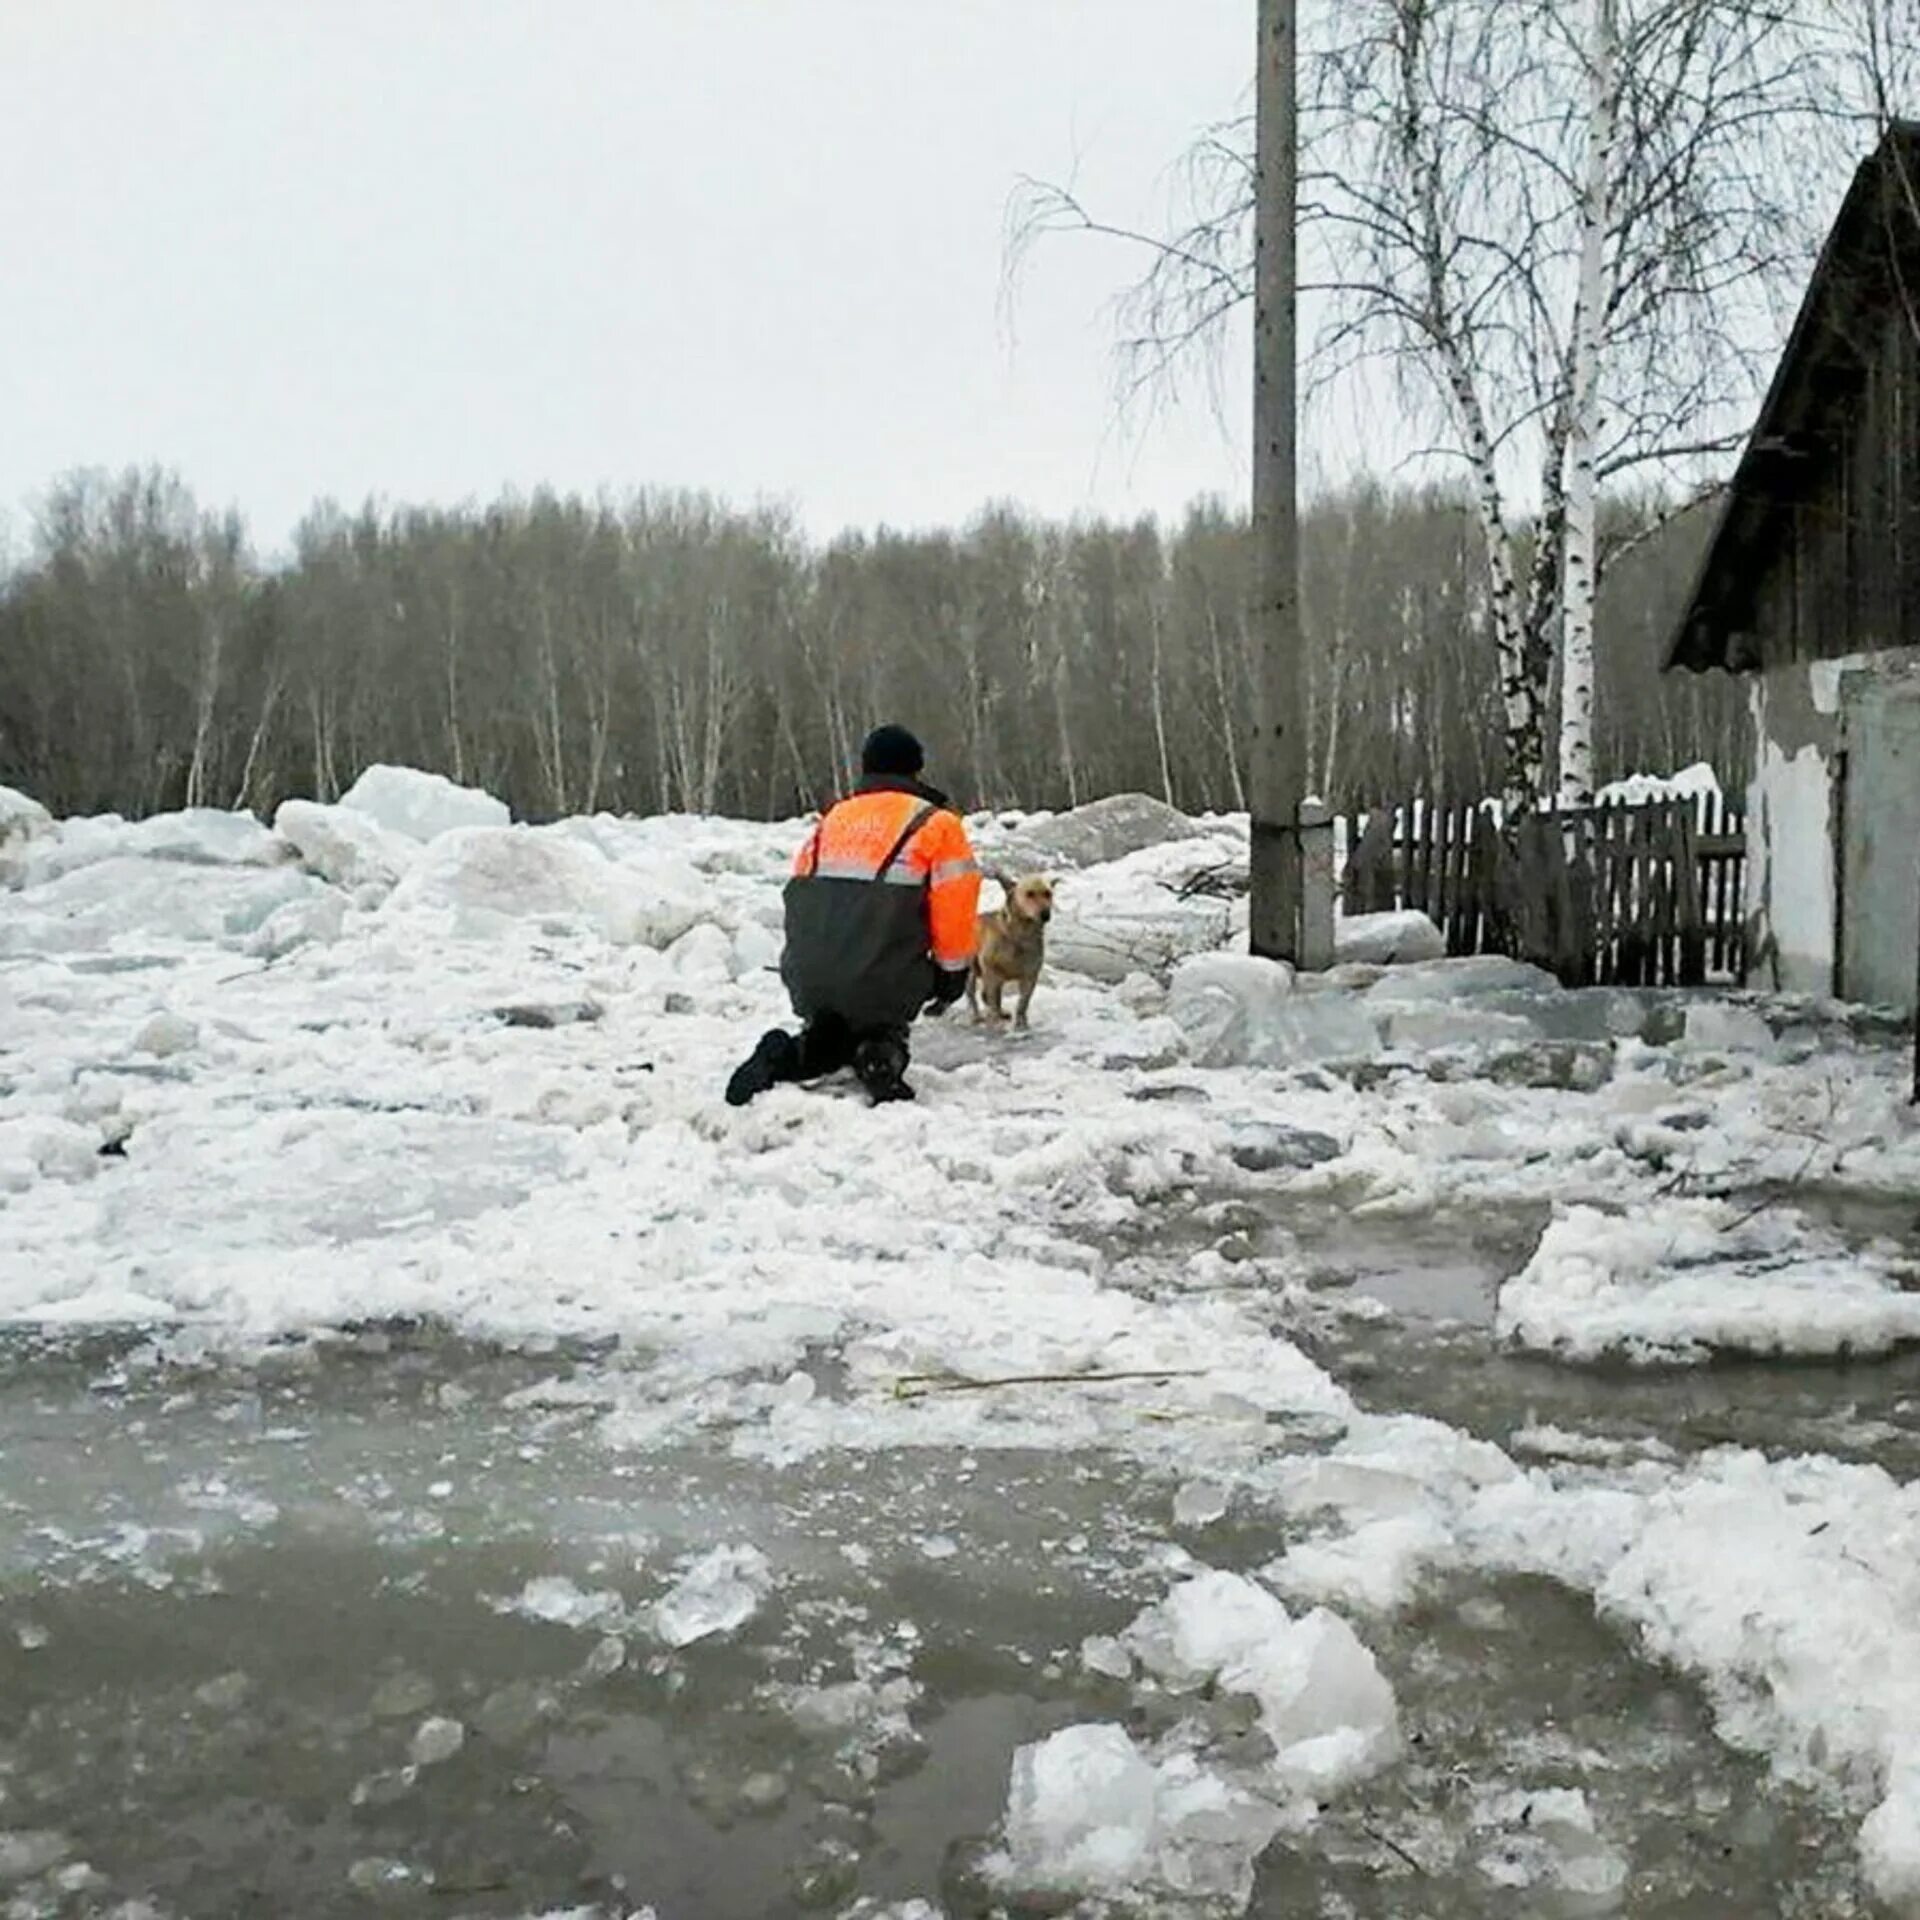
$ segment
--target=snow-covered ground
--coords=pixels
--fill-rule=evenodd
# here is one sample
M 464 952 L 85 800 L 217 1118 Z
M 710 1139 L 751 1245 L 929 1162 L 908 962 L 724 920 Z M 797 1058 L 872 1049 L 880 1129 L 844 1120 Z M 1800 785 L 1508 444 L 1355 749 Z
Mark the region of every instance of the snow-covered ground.
M 1368 1643 L 1446 1577 L 1544 1575 L 1586 1596 L 1634 1644 L 1703 1687 L 1723 1738 L 1855 1818 L 1864 1883 L 1895 1911 L 1920 1913 L 1920 1491 L 1870 1461 L 1742 1448 L 1503 1446 L 1356 1394 L 1296 1338 L 1312 1262 L 1283 1232 L 1291 1208 L 1329 1210 L 1415 1244 L 1433 1220 L 1534 1210 L 1549 1224 L 1502 1292 L 1488 1340 L 1564 1363 L 1682 1367 L 1720 1355 L 1875 1355 L 1920 1337 L 1912 1238 L 1863 1236 L 1846 1209 L 1920 1197 L 1920 1141 L 1901 1048 L 1845 1009 L 1753 999 L 1566 992 L 1505 960 L 1350 963 L 1314 981 L 1228 952 L 1243 911 L 1204 882 L 1245 862 L 1244 821 L 1183 821 L 1145 802 L 973 823 L 987 865 L 1050 865 L 1061 877 L 1053 962 L 1025 1037 L 930 1020 L 915 1036 L 917 1104 L 873 1110 L 849 1088 L 779 1089 L 742 1113 L 720 1103 L 725 1072 L 782 1008 L 778 892 L 800 825 L 608 817 L 511 828 L 486 798 L 388 770 L 333 808 L 291 802 L 273 829 L 227 814 L 56 823 L 0 792 L 0 1319 L 20 1330 L 150 1329 L 157 1364 L 219 1353 L 242 1363 L 322 1329 L 414 1318 L 487 1342 L 613 1342 L 571 1397 L 608 1459 L 716 1446 L 753 1473 L 815 1471 L 831 1461 L 1012 1453 L 1100 1457 L 1180 1483 L 1191 1515 L 1228 1501 L 1285 1519 L 1290 1539 L 1256 1577 L 1170 1561 L 1135 1629 L 1082 1651 L 1091 1670 L 1156 1698 L 1203 1687 L 1256 1700 L 1254 1753 L 1179 1718 L 1153 1739 L 1093 1718 L 1022 1752 L 1007 1783 L 1003 1886 L 1245 1906 L 1255 1856 L 1399 1761 L 1392 1689 Z M 672 1650 L 748 1620 L 779 1577 L 753 1539 L 722 1539 L 629 1627 Z M 1556 1886 L 1617 1905 L 1626 1870 L 1577 1792 L 1526 1815 L 1555 1834 Z M 1202 1244 L 1155 1242 L 1154 1221 L 1194 1196 L 1280 1224 L 1258 1244 L 1226 1222 Z M 532 1586 L 517 1604 L 608 1630 L 592 1592 Z M 1408 929 L 1353 927 L 1347 952 L 1399 948 Z M 454 1733 L 426 1720 L 417 1733 L 433 1765 Z M 54 1578 L 31 1554 L 0 1580 Z

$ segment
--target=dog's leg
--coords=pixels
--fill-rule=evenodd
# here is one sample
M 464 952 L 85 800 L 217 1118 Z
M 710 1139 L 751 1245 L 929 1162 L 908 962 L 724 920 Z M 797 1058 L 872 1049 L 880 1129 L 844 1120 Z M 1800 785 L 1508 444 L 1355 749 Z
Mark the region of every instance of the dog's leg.
M 1003 1025 L 1007 1017 L 1002 1006 L 1002 998 L 1006 983 L 1005 977 L 996 972 L 985 978 L 983 985 L 989 1023 L 996 1026 Z
M 969 966 L 966 985 L 966 996 L 971 1017 L 974 1024 L 978 1024 L 981 1019 L 981 1012 L 979 996 L 980 977 L 977 962 Z
M 1028 1008 L 1037 985 L 1038 972 L 1020 980 L 1014 1023 L 1016 1030 L 1025 1030 L 1029 1027 Z

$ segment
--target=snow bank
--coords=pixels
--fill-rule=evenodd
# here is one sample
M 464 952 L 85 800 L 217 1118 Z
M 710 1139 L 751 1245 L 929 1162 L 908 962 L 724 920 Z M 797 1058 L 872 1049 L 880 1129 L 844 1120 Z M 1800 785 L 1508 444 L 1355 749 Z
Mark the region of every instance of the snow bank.
M 1478 1062 L 1506 1061 L 1502 1071 L 1524 1082 L 1573 1084 L 1574 1063 L 1535 1057 L 1559 1027 L 1586 1025 L 1605 1035 L 1618 1011 L 1606 995 L 1582 1001 L 1537 967 L 1495 956 L 1429 960 L 1386 966 L 1344 961 L 1332 974 L 1295 976 L 1285 965 L 1239 953 L 1205 952 L 1177 962 L 1171 975 L 1166 1012 L 1182 1027 L 1196 1063 L 1212 1067 L 1362 1062 L 1379 1055 L 1463 1054 Z M 1609 1067 L 1583 1075 L 1590 1083 L 1606 1077 Z
M 52 824 L 51 815 L 42 804 L 16 789 L 0 784 L 0 848 L 14 841 L 23 841 L 34 835 L 48 830 Z
M 307 871 L 335 886 L 352 891 L 367 889 L 382 896 L 395 886 L 419 850 L 415 843 L 389 831 L 362 811 L 293 798 L 281 804 L 274 817 L 273 831 L 289 844 Z
M 618 866 L 581 839 L 549 829 L 467 827 L 442 833 L 420 853 L 388 898 L 383 911 L 393 917 L 425 911 L 450 914 L 456 933 L 487 938 L 506 920 L 575 922 L 614 944 L 668 945 L 695 925 L 706 905 L 676 873 L 641 873 Z
M 115 814 L 74 818 L 40 827 L 12 847 L 10 868 L 16 885 L 35 887 L 101 862 L 133 858 L 191 866 L 272 866 L 286 861 L 287 848 L 250 813 L 199 808 L 159 814 L 131 823 Z M 0 831 L 0 852 L 6 848 L 6 836 Z
M 52 832 L 52 821 L 48 811 L 32 798 L 10 787 L 0 786 L 0 889 L 20 884 L 25 875 L 30 844 L 36 839 Z
M 1718 794 L 1721 790 L 1717 776 L 1709 763 L 1699 762 L 1668 776 L 1637 773 L 1608 784 L 1598 791 L 1596 799 L 1603 804 L 1645 805 L 1656 801 L 1692 798 Z
M 1678 1463 L 1645 1454 L 1607 1466 L 1588 1448 L 1556 1465 L 1522 1470 L 1499 1449 L 1414 1416 L 1360 1416 L 1327 1456 L 1291 1468 L 1283 1503 L 1294 1513 L 1336 1513 L 1353 1528 L 1345 1543 L 1357 1562 L 1394 1532 L 1420 1530 L 1422 1562 L 1550 1578 L 1592 1595 L 1599 1611 L 1631 1634 L 1646 1655 L 1700 1681 L 1727 1743 L 1767 1757 L 1784 1780 L 1833 1793 L 1865 1818 L 1858 1837 L 1862 1869 L 1873 1892 L 1898 1913 L 1920 1912 L 1920 1484 L 1903 1486 L 1883 1470 L 1809 1455 L 1779 1459 L 1728 1448 Z M 1567 1803 L 1535 1808 L 1560 1829 L 1543 1848 L 1527 1842 L 1523 1809 L 1505 1800 L 1477 1805 L 1473 1824 L 1490 1832 L 1482 1864 L 1498 1882 L 1617 1895 L 1614 1852 Z
M 367 818 L 387 832 L 423 843 L 458 828 L 506 827 L 512 815 L 505 803 L 482 791 L 462 786 L 438 774 L 415 769 L 376 764 L 367 768 L 340 799 L 340 805 Z
M 976 817 L 971 831 L 983 863 L 1018 875 L 1031 871 L 1080 870 L 1108 864 L 1141 851 L 1199 835 L 1206 830 L 1203 825 L 1163 801 L 1138 793 L 1105 797 L 1060 814 L 1024 816 L 1016 827 L 1006 829 L 990 816 Z M 1245 857 L 1245 832 L 1239 837 L 1242 865 Z
M 1911 1263 L 1852 1250 L 1789 1207 L 1754 1212 L 1723 1201 L 1667 1199 L 1623 1215 L 1577 1206 L 1550 1224 L 1527 1268 L 1500 1290 L 1496 1328 L 1512 1344 L 1578 1362 L 1614 1353 L 1639 1361 L 1700 1361 L 1717 1352 L 1810 1356 L 1883 1353 L 1900 1342 L 1920 1340 L 1920 1291 L 1901 1290 L 1914 1276 Z
M 1209 1067 L 1282 1065 L 1322 1060 L 1364 1060 L 1380 1048 L 1380 1027 L 1355 996 L 1331 991 L 1298 994 L 1293 970 L 1284 963 L 1242 954 L 1207 953 L 1184 960 L 1174 970 L 1168 991 L 1167 1014 L 1182 1030 L 1195 1063 Z
M 1389 964 L 1436 960 L 1446 956 L 1445 936 L 1425 912 L 1405 910 L 1336 916 L 1335 926 L 1335 958 L 1337 964 Z
M 1183 957 L 1220 948 L 1245 930 L 1245 901 L 1192 890 L 1193 875 L 1210 870 L 1219 860 L 1244 859 L 1244 848 L 1211 836 L 1153 845 L 1091 870 L 1069 875 L 1057 884 L 1055 917 L 1048 935 L 1047 958 L 1050 970 L 1074 972 L 1114 985 L 1133 975 L 1163 975 Z
M 190 866 L 168 861 L 118 855 L 93 861 L 10 896 L 6 913 L 0 916 L 0 953 L 19 956 L 95 951 L 146 944 L 175 946 L 211 943 L 230 947 L 244 942 L 278 910 L 320 896 L 320 883 L 294 869 L 245 866 Z

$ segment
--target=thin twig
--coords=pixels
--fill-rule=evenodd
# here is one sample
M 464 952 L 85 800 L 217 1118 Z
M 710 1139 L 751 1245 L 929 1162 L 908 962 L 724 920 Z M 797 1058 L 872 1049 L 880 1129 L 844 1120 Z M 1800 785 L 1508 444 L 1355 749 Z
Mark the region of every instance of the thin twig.
M 1811 1129 L 1778 1129 L 1784 1133 L 1797 1133 L 1811 1142 L 1797 1168 L 1783 1180 L 1770 1183 L 1770 1189 L 1720 1228 L 1722 1232 L 1730 1232 L 1779 1204 L 1803 1184 L 1820 1154 L 1827 1150 L 1839 1107 L 1839 1087 L 1833 1076 L 1829 1075 L 1826 1082 L 1826 1109 L 1822 1122 Z
M 1823 1149 L 1823 1143 L 1816 1140 L 1793 1173 L 1783 1181 L 1774 1183 L 1773 1189 L 1764 1193 L 1720 1228 L 1721 1233 L 1732 1232 L 1763 1213 L 1779 1205 L 1799 1187 L 1811 1169 L 1815 1159 Z
M 1427 1871 L 1421 1863 L 1404 1848 L 1364 1819 L 1359 1823 L 1364 1834 L 1376 1843 L 1394 1854 L 1416 1873 L 1424 1876 Z
M 1195 870 L 1174 888 L 1177 897 L 1184 900 L 1199 895 L 1221 897 L 1245 891 L 1246 867 L 1237 859 L 1229 858 Z
M 1092 1372 L 1048 1372 L 973 1379 L 960 1376 L 913 1374 L 902 1376 L 892 1387 L 895 1399 L 913 1399 L 939 1393 L 975 1391 L 1030 1384 L 1080 1384 L 1135 1380 L 1163 1380 L 1179 1377 L 1199 1377 L 1206 1370 L 1165 1368 Z
M 243 979 L 257 977 L 272 968 L 276 959 L 285 955 L 265 959 L 261 964 L 243 969 L 236 972 L 216 977 L 214 985 L 224 985 Z

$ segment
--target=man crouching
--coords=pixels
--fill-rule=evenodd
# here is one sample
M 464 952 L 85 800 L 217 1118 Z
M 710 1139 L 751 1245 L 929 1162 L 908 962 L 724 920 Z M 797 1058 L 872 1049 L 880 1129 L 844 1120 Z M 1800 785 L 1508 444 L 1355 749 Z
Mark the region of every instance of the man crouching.
M 767 1032 L 729 1079 L 725 1098 L 740 1107 L 778 1082 L 814 1080 L 850 1066 L 874 1103 L 910 1099 L 908 1027 L 924 1006 L 948 1007 L 963 994 L 974 952 L 980 878 L 964 825 L 943 794 L 919 782 L 924 756 L 919 740 L 902 727 L 875 728 L 862 746 L 862 778 L 852 794 L 828 807 L 798 854 L 784 892 L 786 941 L 780 969 L 793 1006 L 805 1025 L 797 1036 L 778 1029 Z

